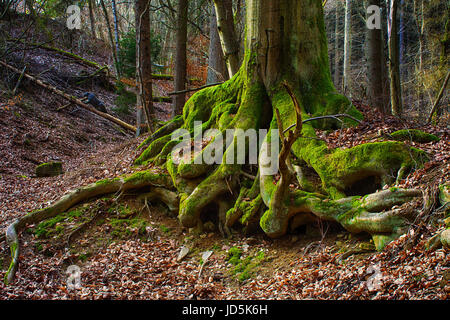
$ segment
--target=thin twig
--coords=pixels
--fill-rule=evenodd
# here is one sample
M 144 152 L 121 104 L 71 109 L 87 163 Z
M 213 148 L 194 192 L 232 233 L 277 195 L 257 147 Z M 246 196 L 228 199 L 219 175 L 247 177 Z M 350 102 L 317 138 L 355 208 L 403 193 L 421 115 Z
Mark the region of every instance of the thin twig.
M 189 92 L 196 91 L 209 87 L 219 85 L 223 83 L 224 82 L 219 82 L 217 83 L 207 84 L 200 87 L 188 89 L 177 91 L 172 92 L 168 93 L 169 96 L 174 95 L 185 93 Z

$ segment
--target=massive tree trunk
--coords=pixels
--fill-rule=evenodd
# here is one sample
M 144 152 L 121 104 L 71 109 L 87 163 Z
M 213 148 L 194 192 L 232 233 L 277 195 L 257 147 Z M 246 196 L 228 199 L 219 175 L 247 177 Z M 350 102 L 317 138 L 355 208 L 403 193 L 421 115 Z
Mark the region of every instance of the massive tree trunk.
M 174 118 L 145 140 L 140 147 L 144 150 L 134 164 L 143 166 L 141 172 L 102 181 L 80 189 L 47 208 L 28 215 L 11 225 L 6 234 L 14 257 L 18 257 L 18 233 L 26 224 L 55 215 L 82 200 L 101 194 L 133 189 L 152 192 L 168 205 L 171 212 L 178 212 L 178 219 L 185 228 L 200 226 L 206 221 L 216 222 L 224 234 L 229 232 L 229 228 L 243 228 L 247 232 L 257 227 L 270 237 L 280 237 L 300 225 L 321 219 L 339 223 L 350 232 L 366 232 L 372 235 L 377 248 L 381 249 L 389 241 L 405 231 L 411 214 L 401 204 L 421 195 L 421 191 L 392 188 L 377 192 L 383 186 L 403 178 L 408 170 L 419 167 L 426 159 L 424 152 L 399 142 L 390 141 L 363 144 L 349 149 L 329 148 L 325 141 L 316 138 L 315 128 L 339 128 L 342 124 L 355 125 L 362 116 L 346 97 L 337 93 L 331 79 L 323 15 L 322 0 L 295 0 L 289 1 L 267 0 L 247 0 L 247 7 L 245 54 L 243 64 L 237 73 L 225 83 L 198 91 L 187 101 L 182 115 Z M 330 119 L 323 117 L 344 113 L 351 118 L 338 122 L 335 116 Z M 225 146 L 220 138 L 227 129 L 233 129 Z M 257 144 L 257 137 L 262 144 L 256 154 L 250 153 Z M 281 152 L 276 147 L 279 141 L 276 132 L 280 133 L 282 145 Z M 268 170 L 273 163 L 278 164 L 279 178 L 276 170 Z M 249 129 L 274 129 L 256 132 Z M 145 169 L 150 162 L 154 169 Z M 211 157 L 218 161 L 208 164 Z M 257 165 L 250 163 L 255 157 Z M 294 125 L 296 130 L 288 131 Z

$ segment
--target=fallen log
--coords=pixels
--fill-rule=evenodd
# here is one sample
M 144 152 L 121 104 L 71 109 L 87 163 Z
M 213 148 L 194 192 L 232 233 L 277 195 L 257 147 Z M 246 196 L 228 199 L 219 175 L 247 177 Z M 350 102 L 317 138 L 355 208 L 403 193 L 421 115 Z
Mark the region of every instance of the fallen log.
M 11 42 L 20 42 L 25 45 L 44 49 L 46 50 L 55 52 L 64 56 L 70 58 L 83 65 L 97 69 L 101 70 L 105 70 L 108 75 L 110 74 L 110 69 L 106 66 L 102 66 L 99 64 L 93 61 L 84 58 L 71 52 L 66 51 L 59 48 L 48 46 L 50 45 L 35 43 L 28 43 L 23 40 L 19 39 L 9 39 L 6 41 Z
M 133 126 L 121 120 L 106 113 L 99 111 L 93 107 L 83 102 L 79 99 L 71 95 L 67 94 L 61 90 L 51 85 L 50 85 L 39 79 L 24 72 L 23 76 L 29 79 L 37 84 L 42 87 L 49 90 L 58 95 L 74 103 L 87 110 L 100 116 L 101 117 L 119 125 L 120 126 L 131 131 L 136 132 L 136 127 Z M 0 59 L 0 64 L 9 69 L 21 75 L 22 71 L 12 66 L 1 60 Z

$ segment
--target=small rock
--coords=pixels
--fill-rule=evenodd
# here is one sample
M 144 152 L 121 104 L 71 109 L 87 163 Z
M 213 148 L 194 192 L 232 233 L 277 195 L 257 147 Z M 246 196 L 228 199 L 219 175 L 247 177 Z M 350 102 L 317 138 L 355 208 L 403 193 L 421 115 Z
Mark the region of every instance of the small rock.
M 50 177 L 59 175 L 63 173 L 62 164 L 62 162 L 46 162 L 48 163 L 43 163 L 37 166 L 35 170 L 36 176 L 39 177 Z
M 184 257 L 186 257 L 190 250 L 188 247 L 184 246 L 182 247 L 181 248 L 181 249 L 177 258 L 177 261 L 181 261 Z
M 441 234 L 439 233 L 435 235 L 428 239 L 425 245 L 425 247 L 427 251 L 433 251 L 437 249 L 442 245 L 441 240 Z
M 206 262 L 211 255 L 212 255 L 213 251 L 206 251 L 202 253 L 202 259 L 205 264 Z
M 445 229 L 440 235 L 441 242 L 443 246 L 447 249 L 450 249 L 450 229 Z

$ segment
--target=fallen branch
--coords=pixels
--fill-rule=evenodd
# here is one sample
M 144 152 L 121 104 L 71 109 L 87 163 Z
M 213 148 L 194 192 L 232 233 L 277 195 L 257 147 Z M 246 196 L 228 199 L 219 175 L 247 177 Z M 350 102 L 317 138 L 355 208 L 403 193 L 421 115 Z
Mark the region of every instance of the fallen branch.
M 77 189 L 68 193 L 48 207 L 34 211 L 14 221 L 6 230 L 5 236 L 0 236 L 0 242 L 6 240 L 10 247 L 12 259 L 4 280 L 6 284 L 12 283 L 19 264 L 20 246 L 18 234 L 28 225 L 32 224 L 36 224 L 44 220 L 52 218 L 65 211 L 82 202 L 98 196 L 131 190 L 151 187 L 155 189 L 155 194 L 161 195 L 162 194 L 167 196 L 161 201 L 173 201 L 172 206 L 176 208 L 178 202 L 178 198 L 172 198 L 173 193 L 168 190 L 174 187 L 169 175 L 159 173 L 150 171 L 141 171 L 133 174 L 111 179 L 102 180 Z
M 19 78 L 16 84 L 16 85 L 13 90 L 12 95 L 15 96 L 18 88 L 19 87 L 24 74 L 27 67 L 25 66 L 20 74 Z
M 207 84 L 203 86 L 195 88 L 188 89 L 184 90 L 177 91 L 168 93 L 169 96 L 184 93 L 195 91 L 197 91 L 205 88 L 222 84 L 224 82 L 219 82 L 217 83 Z
M 131 131 L 136 132 L 136 127 L 133 126 L 121 120 L 106 113 L 99 111 L 93 107 L 83 102 L 79 99 L 64 92 L 26 73 L 24 73 L 24 76 L 42 87 L 49 90 L 58 95 L 80 106 L 85 109 L 102 117 L 112 122 L 117 124 L 122 127 Z M 21 72 L 20 70 L 12 66 L 1 60 L 0 59 L 0 64 L 13 71 L 20 74 Z
M 448 71 L 445 79 L 439 92 L 431 111 L 427 121 L 427 124 L 431 123 L 433 115 L 435 112 L 440 101 L 442 97 L 449 80 L 450 75 L 450 71 Z

